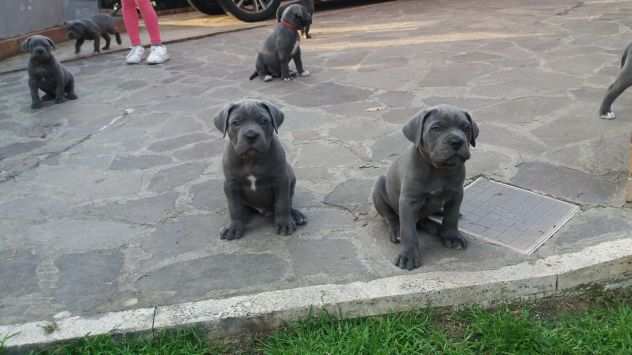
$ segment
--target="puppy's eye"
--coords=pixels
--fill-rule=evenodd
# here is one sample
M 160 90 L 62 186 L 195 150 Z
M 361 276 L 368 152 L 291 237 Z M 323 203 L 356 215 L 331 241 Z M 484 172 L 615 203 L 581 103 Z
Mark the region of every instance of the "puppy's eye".
M 430 129 L 431 132 L 437 132 L 442 128 L 439 126 L 431 126 Z
M 241 124 L 240 123 L 239 121 L 231 121 L 231 126 L 237 127 Z

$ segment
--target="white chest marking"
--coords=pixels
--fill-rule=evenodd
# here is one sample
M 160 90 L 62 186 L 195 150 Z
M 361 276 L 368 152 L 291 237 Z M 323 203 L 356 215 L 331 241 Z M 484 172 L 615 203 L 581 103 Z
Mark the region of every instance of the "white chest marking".
M 250 181 L 250 188 L 252 191 L 256 191 L 256 177 L 254 175 L 250 175 L 246 178 Z

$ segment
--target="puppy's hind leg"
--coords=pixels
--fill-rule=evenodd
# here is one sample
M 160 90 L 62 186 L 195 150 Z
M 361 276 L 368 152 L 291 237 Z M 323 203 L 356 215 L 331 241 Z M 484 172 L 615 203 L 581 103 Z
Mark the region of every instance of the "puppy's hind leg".
M 122 43 L 121 37 L 119 32 L 115 31 L 114 33 L 116 41 L 117 44 L 121 45 Z
M 81 49 L 81 47 L 85 40 L 82 38 L 80 38 L 76 40 L 75 47 L 75 54 L 79 54 Z
M 111 38 L 108 33 L 103 32 L 101 35 L 105 41 L 105 46 L 101 49 L 105 50 L 107 50 L 110 48 Z
M 390 228 L 390 239 L 392 243 L 400 243 L 400 225 L 398 216 L 388 203 L 386 196 L 386 180 L 384 176 L 380 176 L 377 181 L 374 187 L 372 197 L 374 205 L 378 213 L 384 218 L 385 218 Z
M 297 226 L 301 226 L 307 224 L 307 218 L 302 212 L 297 209 L 291 207 L 290 212 L 291 218 L 292 218 Z M 290 201 L 292 204 L 294 200 L 295 190 L 295 186 L 296 182 L 294 179 L 291 184 L 290 197 Z

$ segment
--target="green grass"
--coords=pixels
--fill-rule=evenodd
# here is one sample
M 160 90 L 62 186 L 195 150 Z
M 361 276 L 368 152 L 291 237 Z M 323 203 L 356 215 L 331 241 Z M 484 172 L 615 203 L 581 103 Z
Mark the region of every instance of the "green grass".
M 83 354 L 89 355 L 130 354 L 140 355 L 185 354 L 267 354 L 271 355 L 350 354 L 384 355 L 389 354 L 553 354 L 632 354 L 632 291 L 590 292 L 583 296 L 550 299 L 531 304 L 501 306 L 489 310 L 473 307 L 459 311 L 442 310 L 410 312 L 362 319 L 340 321 L 334 316 L 323 314 L 290 325 L 284 329 L 250 342 L 229 347 L 210 346 L 202 332 L 191 329 L 159 333 L 154 337 L 130 337 L 114 338 L 107 336 L 91 337 L 36 353 L 40 355 Z

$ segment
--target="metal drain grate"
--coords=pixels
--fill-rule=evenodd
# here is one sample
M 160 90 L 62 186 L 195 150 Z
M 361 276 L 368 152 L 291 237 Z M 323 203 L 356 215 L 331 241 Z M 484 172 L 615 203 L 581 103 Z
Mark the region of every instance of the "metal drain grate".
M 552 236 L 579 211 L 579 207 L 572 204 L 512 186 L 483 178 L 479 178 L 465 188 L 465 195 L 461 210 L 460 230 L 465 233 L 478 239 L 509 248 L 520 253 L 528 255 L 532 253 Z

